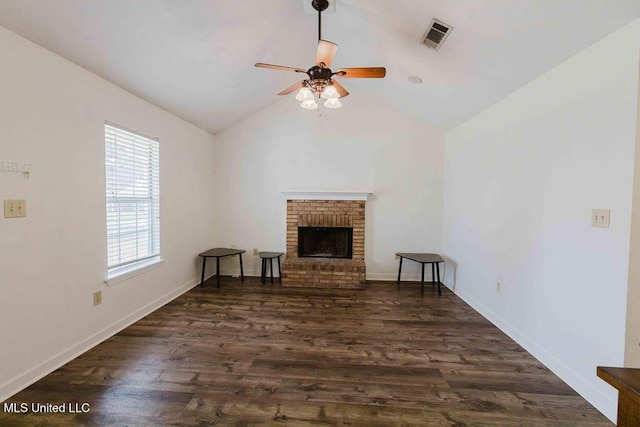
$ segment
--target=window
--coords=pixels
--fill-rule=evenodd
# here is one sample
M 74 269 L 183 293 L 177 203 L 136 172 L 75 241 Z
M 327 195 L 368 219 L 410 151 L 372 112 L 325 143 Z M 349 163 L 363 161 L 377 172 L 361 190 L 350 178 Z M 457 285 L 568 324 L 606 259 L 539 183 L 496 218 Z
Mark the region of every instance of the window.
M 107 229 L 107 250 L 108 262 L 107 279 L 122 275 L 156 263 L 160 260 L 159 175 L 159 145 L 158 141 L 109 124 L 105 124 L 106 207 Z

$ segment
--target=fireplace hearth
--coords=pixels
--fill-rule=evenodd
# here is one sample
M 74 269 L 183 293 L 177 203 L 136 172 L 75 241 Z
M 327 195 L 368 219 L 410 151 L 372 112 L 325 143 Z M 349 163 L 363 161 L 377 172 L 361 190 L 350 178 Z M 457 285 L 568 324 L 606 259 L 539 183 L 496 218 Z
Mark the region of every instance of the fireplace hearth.
M 353 228 L 337 227 L 298 227 L 298 257 L 327 258 L 352 258 L 352 250 Z

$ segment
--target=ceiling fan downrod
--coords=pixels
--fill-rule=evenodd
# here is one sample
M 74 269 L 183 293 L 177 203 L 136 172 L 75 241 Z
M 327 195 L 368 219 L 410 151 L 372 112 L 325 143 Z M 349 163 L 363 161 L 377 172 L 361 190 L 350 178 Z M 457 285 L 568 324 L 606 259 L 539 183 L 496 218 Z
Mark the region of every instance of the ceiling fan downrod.
M 321 38 L 321 12 L 327 9 L 329 5 L 329 4 L 328 0 L 312 0 L 312 7 L 316 10 L 318 11 L 318 39 L 320 42 Z

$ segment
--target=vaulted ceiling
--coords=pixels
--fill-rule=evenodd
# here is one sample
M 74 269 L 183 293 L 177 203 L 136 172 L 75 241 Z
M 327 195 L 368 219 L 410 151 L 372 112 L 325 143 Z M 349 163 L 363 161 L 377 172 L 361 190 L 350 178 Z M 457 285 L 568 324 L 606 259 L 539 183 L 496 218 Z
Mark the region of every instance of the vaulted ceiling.
M 276 93 L 301 79 L 299 74 L 255 68 L 253 63 L 262 62 L 305 68 L 313 65 L 317 43 L 317 14 L 304 12 L 311 0 L 0 0 L 0 25 L 58 54 L 164 109 L 214 134 L 281 99 Z M 340 45 L 332 68 L 356 66 L 386 66 L 386 79 L 345 79 L 341 81 L 355 97 L 360 92 L 371 93 L 384 102 L 443 130 L 454 127 L 595 42 L 640 16 L 640 0 L 336 0 L 323 15 L 323 38 Z M 438 52 L 419 43 L 433 17 L 455 27 Z M 422 84 L 410 83 L 408 76 L 421 76 Z M 291 108 L 299 108 L 291 93 Z M 349 108 L 349 98 L 345 98 L 342 108 Z

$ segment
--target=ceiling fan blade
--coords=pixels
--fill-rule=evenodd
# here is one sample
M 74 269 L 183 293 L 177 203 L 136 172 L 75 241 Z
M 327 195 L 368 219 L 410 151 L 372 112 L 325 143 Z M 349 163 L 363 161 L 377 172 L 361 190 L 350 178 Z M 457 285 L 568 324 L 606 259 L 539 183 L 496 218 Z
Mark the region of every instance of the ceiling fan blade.
M 264 68 L 274 69 L 278 70 L 289 71 L 297 72 L 306 73 L 306 70 L 299 68 L 289 67 L 277 65 L 262 63 L 257 63 L 256 62 L 255 67 Z
M 301 81 L 296 83 L 292 85 L 286 89 L 278 93 L 278 95 L 286 95 L 301 87 L 302 87 L 304 80 Z
M 335 80 L 332 80 L 332 83 L 335 88 L 339 94 L 341 98 L 343 98 L 349 95 L 349 92 L 339 83 Z
M 323 40 L 319 40 L 317 53 L 316 60 L 316 65 L 320 66 L 321 63 L 325 63 L 324 64 L 323 68 L 330 68 L 333 58 L 339 46 L 329 41 Z
M 343 68 L 336 70 L 335 75 L 342 78 L 384 78 L 386 74 L 386 69 L 383 67 L 353 67 L 351 68 Z

